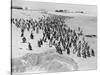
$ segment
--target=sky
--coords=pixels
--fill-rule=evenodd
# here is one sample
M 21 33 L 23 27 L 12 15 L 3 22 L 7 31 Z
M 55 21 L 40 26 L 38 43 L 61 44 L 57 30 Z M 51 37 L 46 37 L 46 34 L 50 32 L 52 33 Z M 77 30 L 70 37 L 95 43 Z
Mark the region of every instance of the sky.
M 79 4 L 81 5 L 77 4 L 72 4 L 62 3 L 58 3 L 44 2 L 31 1 L 33 0 L 29 1 L 25 0 L 12 0 L 12 6 L 19 6 L 26 7 L 38 10 L 39 9 L 45 9 L 49 11 L 51 11 L 57 9 L 63 9 L 73 11 L 83 11 L 89 14 L 94 15 L 96 16 L 97 14 L 97 6 L 95 5 L 83 5 Z

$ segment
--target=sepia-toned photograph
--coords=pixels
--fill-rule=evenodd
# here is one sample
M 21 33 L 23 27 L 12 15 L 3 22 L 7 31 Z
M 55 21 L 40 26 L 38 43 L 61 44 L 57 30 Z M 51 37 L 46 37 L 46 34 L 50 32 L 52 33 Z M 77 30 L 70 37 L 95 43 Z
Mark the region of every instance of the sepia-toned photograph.
M 24 75 L 28 74 L 41 73 L 47 73 L 62 72 L 66 72 L 81 71 L 96 70 L 97 68 L 97 7 L 96 5 L 92 5 L 72 4 L 63 3 L 43 2 L 31 1 L 21 0 L 12 0 L 11 3 L 11 71 L 12 75 L 19 75 L 23 74 Z

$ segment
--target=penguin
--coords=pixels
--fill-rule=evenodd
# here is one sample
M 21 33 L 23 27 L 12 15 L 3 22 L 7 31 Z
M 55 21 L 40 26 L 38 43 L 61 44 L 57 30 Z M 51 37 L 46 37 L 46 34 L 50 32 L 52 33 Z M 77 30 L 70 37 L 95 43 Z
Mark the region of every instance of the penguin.
M 84 50 L 82 53 L 82 57 L 84 58 L 88 57 L 86 55 L 86 52 Z
M 41 47 L 40 41 L 38 41 L 38 47 Z
M 95 56 L 95 53 L 93 49 L 91 49 L 91 55 L 94 56 Z
M 31 50 L 32 50 L 32 47 L 30 43 L 28 43 L 28 49 Z
M 77 53 L 77 57 L 81 57 L 81 54 L 79 50 Z
M 26 43 L 26 38 L 24 36 L 22 39 L 22 43 Z
M 31 31 L 30 38 L 33 39 L 34 39 L 34 36 Z
M 70 52 L 70 49 L 68 47 L 67 49 L 67 53 L 69 56 Z
M 24 33 L 21 33 L 21 37 L 25 36 L 24 35 Z
M 24 29 L 21 29 L 21 37 L 25 36 L 24 35 Z
M 60 53 L 58 54 L 63 54 L 61 48 L 58 46 L 56 46 L 56 52 Z
M 87 57 L 90 57 L 90 53 L 88 49 L 87 52 Z

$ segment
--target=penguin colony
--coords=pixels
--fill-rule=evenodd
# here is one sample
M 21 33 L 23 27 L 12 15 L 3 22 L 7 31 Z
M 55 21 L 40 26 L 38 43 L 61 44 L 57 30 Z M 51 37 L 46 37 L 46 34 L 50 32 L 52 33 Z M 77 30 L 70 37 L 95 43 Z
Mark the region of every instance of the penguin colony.
M 44 16 L 43 14 L 43 16 L 38 18 L 38 20 L 32 18 L 28 19 L 18 18 L 13 18 L 11 19 L 11 23 L 15 25 L 16 27 L 21 29 L 21 36 L 20 36 L 22 39 L 22 43 L 27 43 L 28 45 L 29 50 L 32 51 L 32 49 L 33 51 L 32 46 L 30 42 L 27 42 L 27 40 L 25 36 L 24 37 L 24 32 L 25 30 L 30 31 L 31 31 L 30 35 L 30 39 L 34 40 L 34 36 L 33 32 L 37 32 L 35 33 L 39 34 L 39 30 L 42 30 L 43 32 L 43 36 L 40 40 L 39 39 L 37 43 L 38 47 L 40 47 L 45 43 L 46 43 L 48 39 L 49 43 L 49 47 L 55 46 L 54 47 L 56 48 L 56 52 L 60 54 L 61 55 L 64 53 L 62 52 L 66 52 L 66 54 L 70 55 L 71 51 L 72 53 L 77 55 L 77 57 L 81 57 L 85 58 L 93 56 L 95 56 L 95 54 L 94 49 L 91 48 L 89 44 L 85 39 L 85 36 L 81 30 L 79 26 L 78 28 L 78 32 L 77 32 L 73 29 L 72 29 L 69 27 L 68 26 L 65 22 L 65 20 L 68 16 L 55 15 L 51 16 L 52 15 L 48 16 Z

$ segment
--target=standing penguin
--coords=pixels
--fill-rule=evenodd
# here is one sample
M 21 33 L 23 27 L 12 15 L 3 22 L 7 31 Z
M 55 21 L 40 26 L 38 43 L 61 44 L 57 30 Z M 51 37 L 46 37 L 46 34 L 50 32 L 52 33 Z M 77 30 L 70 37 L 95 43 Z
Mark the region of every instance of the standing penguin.
M 92 56 L 90 54 L 89 48 L 90 50 L 90 46 L 87 46 L 87 57 L 88 57 Z
M 24 33 L 21 33 L 21 37 L 25 36 L 24 35 Z
M 22 39 L 22 43 L 26 43 L 26 38 L 24 36 Z
M 61 48 L 59 46 L 55 46 L 56 50 L 57 53 L 62 54 L 63 54 Z
M 37 45 L 38 43 L 38 47 L 41 47 L 40 41 L 38 41 Z
M 31 31 L 30 38 L 33 39 L 34 39 L 34 36 L 32 32 Z
M 70 52 L 70 48 L 67 48 L 67 53 L 69 56 Z
M 86 55 L 86 51 L 84 49 L 82 52 L 82 57 L 84 58 L 88 57 Z
M 31 50 L 32 50 L 32 47 L 30 43 L 28 43 L 28 49 Z
M 77 53 L 77 57 L 81 57 L 81 52 L 79 50 Z
M 21 37 L 25 36 L 24 35 L 24 29 L 21 29 Z
M 93 49 L 91 49 L 91 56 L 95 56 L 95 53 Z

